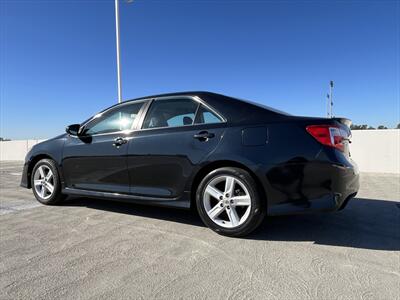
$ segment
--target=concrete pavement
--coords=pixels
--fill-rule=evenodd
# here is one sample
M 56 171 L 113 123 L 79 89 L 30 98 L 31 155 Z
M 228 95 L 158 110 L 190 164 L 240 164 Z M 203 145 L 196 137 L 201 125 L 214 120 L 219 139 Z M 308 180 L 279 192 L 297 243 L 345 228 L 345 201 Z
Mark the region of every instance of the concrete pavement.
M 362 173 L 360 194 L 342 212 L 326 214 L 268 218 L 258 231 L 245 239 L 229 238 L 218 235 L 206 228 L 195 214 L 185 211 L 81 198 L 70 199 L 60 206 L 44 206 L 37 203 L 31 191 L 19 187 L 21 162 L 0 162 L 0 299 L 100 298 L 169 299 L 173 298 L 226 299 L 400 299 L 400 176 Z

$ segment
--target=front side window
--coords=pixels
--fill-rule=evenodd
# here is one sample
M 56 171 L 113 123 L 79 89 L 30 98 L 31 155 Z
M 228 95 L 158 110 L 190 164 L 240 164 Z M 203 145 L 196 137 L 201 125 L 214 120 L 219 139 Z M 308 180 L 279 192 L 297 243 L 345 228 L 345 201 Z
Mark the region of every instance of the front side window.
M 144 103 L 140 102 L 141 103 L 131 103 L 125 104 L 121 106 L 106 112 L 98 117 L 92 120 L 84 129 L 84 134 L 92 135 L 96 134 L 109 133 L 132 129 L 135 120 L 140 110 Z
M 160 99 L 153 102 L 148 113 L 147 114 L 143 124 L 143 129 L 150 128 L 173 127 L 181 126 L 192 125 L 194 121 L 196 111 L 199 104 L 191 99 L 165 99 L 167 100 Z
M 219 116 L 203 105 L 201 105 L 199 109 L 196 117 L 195 124 L 203 124 L 216 123 L 220 123 L 224 121 L 219 117 Z

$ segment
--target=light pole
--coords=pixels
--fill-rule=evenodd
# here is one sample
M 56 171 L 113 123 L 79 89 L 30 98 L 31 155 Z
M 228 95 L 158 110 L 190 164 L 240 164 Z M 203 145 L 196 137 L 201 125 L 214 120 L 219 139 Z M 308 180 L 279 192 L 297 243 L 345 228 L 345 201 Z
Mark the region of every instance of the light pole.
M 333 118 L 333 81 L 330 81 L 330 91 L 327 95 L 327 118 Z
M 333 85 L 334 85 L 333 81 L 330 81 L 330 117 L 333 118 Z
M 327 118 L 330 118 L 330 95 L 328 92 L 327 96 L 327 100 L 326 104 L 328 105 L 326 105 L 327 111 Z
M 116 49 L 117 69 L 117 75 L 118 95 L 118 103 L 122 103 L 122 91 L 121 76 L 120 57 L 120 41 L 119 22 L 119 1 L 115 0 L 115 14 L 116 34 Z

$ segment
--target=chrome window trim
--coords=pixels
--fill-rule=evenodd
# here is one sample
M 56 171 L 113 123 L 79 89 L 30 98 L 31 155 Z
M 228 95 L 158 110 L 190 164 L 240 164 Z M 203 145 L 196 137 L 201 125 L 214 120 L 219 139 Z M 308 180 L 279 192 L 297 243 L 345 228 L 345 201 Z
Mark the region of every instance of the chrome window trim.
M 197 106 L 194 116 L 193 121 L 191 125 L 194 125 L 195 123 L 195 121 L 197 117 L 197 115 L 199 111 L 202 104 L 198 102 L 197 105 Z
M 144 115 L 143 120 L 141 120 L 141 124 L 139 124 L 138 129 L 139 130 L 153 130 L 164 129 L 179 128 L 193 126 L 215 124 L 227 123 L 227 119 L 218 112 L 212 107 L 199 97 L 197 96 L 183 95 L 180 95 L 176 96 L 163 96 L 151 99 L 151 101 L 148 106 Z M 144 123 L 144 119 L 145 119 L 150 108 L 153 102 L 159 100 L 163 101 L 164 100 L 170 100 L 173 99 L 189 99 L 194 101 L 198 103 L 193 121 L 193 123 L 189 125 L 167 127 L 143 128 Z M 221 120 L 221 122 L 209 123 L 200 123 L 196 124 L 194 123 L 196 119 L 197 115 L 198 112 L 201 105 L 205 106 L 208 109 L 218 116 Z
M 226 124 L 228 120 L 211 106 L 198 96 L 184 95 L 178 95 L 176 96 L 164 96 L 153 98 L 149 98 L 137 100 L 129 100 L 120 104 L 117 104 L 106 109 L 96 114 L 91 118 L 80 126 L 83 128 L 96 118 L 95 117 L 99 115 L 99 117 L 105 113 L 118 108 L 125 105 L 139 103 L 144 102 L 144 104 L 139 111 L 138 116 L 135 120 L 132 126 L 132 129 L 112 132 L 106 133 L 102 133 L 90 135 L 92 137 L 98 136 L 109 135 L 122 134 L 127 135 L 136 131 L 159 130 L 165 129 L 180 128 L 192 126 L 197 126 L 219 124 Z M 195 112 L 195 116 L 192 125 L 187 125 L 168 127 L 142 128 L 146 116 L 152 103 L 157 100 L 169 100 L 172 99 L 190 99 L 198 103 L 198 106 Z M 214 123 L 202 123 L 194 124 L 195 120 L 201 104 L 218 116 L 222 121 Z M 80 137 L 78 136 L 69 135 L 73 137 L 78 138 Z
M 222 120 L 222 122 L 214 123 L 202 123 L 205 124 L 214 124 L 227 123 L 227 119 L 221 114 L 211 106 L 199 97 L 197 96 L 192 97 L 199 102 L 215 114 Z M 197 125 L 199 125 L 198 123 Z
M 109 135 L 114 134 L 121 133 L 125 134 L 130 133 L 136 130 L 140 119 L 142 116 L 147 103 L 152 99 L 142 99 L 140 100 L 132 100 L 119 104 L 112 106 L 105 110 L 101 111 L 101 112 L 96 114 L 83 124 L 79 127 L 84 128 L 89 124 L 89 123 L 99 118 L 104 114 L 112 110 L 128 105 L 140 103 L 144 103 L 140 109 L 137 116 L 134 121 L 131 127 L 131 129 L 122 130 L 118 131 L 105 133 L 100 133 L 91 135 L 89 136 L 94 136 Z M 75 136 L 73 137 L 77 137 L 79 136 Z

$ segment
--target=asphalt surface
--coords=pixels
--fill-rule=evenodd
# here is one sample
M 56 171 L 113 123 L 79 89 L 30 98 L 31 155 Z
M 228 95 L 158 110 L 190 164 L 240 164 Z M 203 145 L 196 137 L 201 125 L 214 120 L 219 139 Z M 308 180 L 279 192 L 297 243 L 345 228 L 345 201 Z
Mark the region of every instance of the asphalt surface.
M 206 228 L 195 214 L 185 211 L 81 198 L 68 199 L 62 206 L 44 206 L 37 203 L 31 191 L 19 187 L 21 162 L 0 162 L 0 299 L 40 299 L 71 298 L 79 299 L 98 298 L 170 299 L 174 298 L 227 299 L 400 299 L 400 177 L 395 175 L 361 174 L 361 192 L 344 211 L 328 214 L 268 218 L 257 232 L 245 239 L 229 238 L 218 235 Z

